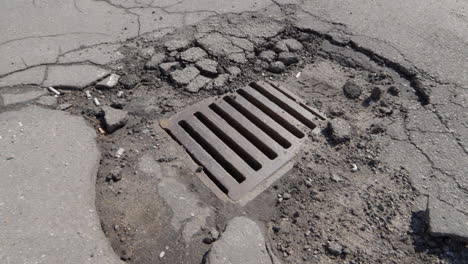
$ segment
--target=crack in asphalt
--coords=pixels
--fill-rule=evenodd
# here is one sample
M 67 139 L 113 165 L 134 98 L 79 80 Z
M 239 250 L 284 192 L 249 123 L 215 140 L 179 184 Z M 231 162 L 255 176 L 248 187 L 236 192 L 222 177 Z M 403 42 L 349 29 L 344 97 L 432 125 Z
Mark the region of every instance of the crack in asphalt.
M 11 43 L 12 42 L 20 41 L 24 40 L 31 39 L 51 38 L 64 36 L 73 35 L 100 35 L 105 36 L 112 37 L 111 35 L 103 33 L 97 32 L 72 32 L 68 33 L 54 34 L 49 35 L 33 36 L 25 37 L 21 38 L 13 39 L 6 41 L 0 43 L 0 46 Z

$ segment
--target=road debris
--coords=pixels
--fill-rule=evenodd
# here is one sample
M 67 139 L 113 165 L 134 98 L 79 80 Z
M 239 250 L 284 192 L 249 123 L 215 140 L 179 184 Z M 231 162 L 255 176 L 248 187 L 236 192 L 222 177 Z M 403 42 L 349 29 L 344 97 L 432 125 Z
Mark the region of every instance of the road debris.
M 94 97 L 93 100 L 93 101 L 96 106 L 100 106 L 100 103 L 98 98 Z
M 120 158 L 123 154 L 125 150 L 124 148 L 120 147 L 117 151 L 115 155 L 116 158 Z
M 53 93 L 58 96 L 62 94 L 59 92 L 59 91 L 52 87 L 48 87 L 48 90 L 52 92 Z
M 89 90 L 86 90 L 85 92 L 86 98 L 90 100 L 91 98 L 92 100 L 92 98 L 91 94 Z

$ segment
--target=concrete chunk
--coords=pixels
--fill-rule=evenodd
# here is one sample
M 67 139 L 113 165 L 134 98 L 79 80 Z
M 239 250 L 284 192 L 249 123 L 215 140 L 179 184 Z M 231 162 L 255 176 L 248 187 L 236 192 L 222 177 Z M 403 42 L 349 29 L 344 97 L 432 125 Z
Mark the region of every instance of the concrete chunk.
M 108 89 L 112 88 L 116 86 L 120 78 L 120 75 L 115 74 L 111 74 L 111 75 L 101 81 L 96 84 L 96 88 L 107 89 Z
M 92 65 L 56 65 L 54 66 L 49 66 L 48 70 L 47 77 L 42 86 L 48 87 L 50 86 L 54 87 L 58 87 L 66 89 L 81 89 L 92 84 L 98 80 L 110 74 L 110 71 L 106 69 Z
M 177 70 L 171 73 L 171 77 L 174 82 L 179 86 L 187 85 L 201 73 L 195 68 L 196 67 L 190 66 L 181 70 Z
M 221 236 L 219 240 L 215 242 L 208 255 L 207 260 L 207 264 L 272 264 L 271 258 L 267 252 L 265 241 L 260 229 L 255 222 L 245 217 L 237 217 L 229 221 L 225 232 Z
M 468 215 L 464 214 L 456 209 L 452 206 L 434 197 L 430 197 L 428 203 L 428 208 L 427 206 L 429 225 L 429 231 L 432 236 L 445 236 L 460 240 L 468 243 Z
M 180 58 L 185 61 L 191 62 L 195 62 L 207 56 L 207 53 L 202 49 L 198 47 L 193 47 L 185 51 L 180 54 Z
M 189 92 L 194 93 L 198 92 L 198 91 L 206 86 L 211 80 L 211 79 L 201 75 L 199 75 L 188 85 L 186 86 L 185 90 Z
M 104 117 L 104 124 L 107 132 L 112 133 L 126 125 L 126 124 L 128 120 L 128 114 L 126 111 L 113 108 L 108 106 L 103 106 L 102 110 Z

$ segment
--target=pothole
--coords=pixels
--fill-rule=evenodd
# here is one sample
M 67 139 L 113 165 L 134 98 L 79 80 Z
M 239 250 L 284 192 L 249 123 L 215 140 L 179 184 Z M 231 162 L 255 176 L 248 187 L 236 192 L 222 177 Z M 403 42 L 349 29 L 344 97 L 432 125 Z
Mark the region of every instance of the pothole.
M 97 137 L 103 155 L 96 186 L 97 205 L 103 228 L 117 254 L 130 263 L 202 263 L 204 256 L 219 237 L 211 234 L 223 232 L 228 220 L 236 216 L 243 215 L 263 223 L 268 252 L 279 257 L 285 263 L 315 262 L 320 263 L 374 263 L 383 259 L 395 262 L 427 263 L 446 256 L 430 247 L 415 252 L 413 242 L 426 239 L 423 232 L 415 231 L 413 211 L 417 194 L 409 182 L 407 172 L 403 169 L 396 171 L 386 168 L 380 160 L 379 153 L 390 137 L 405 140 L 400 123 L 408 109 L 420 107 L 419 99 L 409 81 L 397 72 L 355 50 L 333 44 L 318 35 L 298 30 L 284 21 L 277 21 L 254 14 L 210 18 L 197 26 L 154 40 L 142 38 L 127 42 L 123 52 L 127 58 L 108 66 L 123 77 L 115 87 L 103 89 L 91 85 L 85 89 L 103 105 L 111 105 L 129 113 L 126 125 L 111 134 L 103 133 Z M 219 199 L 211 190 L 216 187 L 221 195 L 229 196 L 231 185 L 213 180 L 217 178 L 214 166 L 220 166 L 235 187 L 255 177 L 255 183 L 244 189 L 251 191 L 264 177 L 276 172 L 286 175 L 275 182 L 266 182 L 265 190 L 242 206 Z M 66 92 L 59 103 L 73 103 L 66 111 L 82 115 L 99 131 L 101 109 L 81 92 Z M 180 146 L 159 127 L 158 121 L 173 118 L 167 127 L 211 176 L 200 180 L 200 169 Z M 286 89 L 253 87 L 247 85 L 260 80 L 283 84 Z M 326 128 L 317 125 L 325 118 L 313 109 L 319 109 L 330 120 L 341 119 Z M 345 94 L 342 86 L 351 81 L 359 91 Z M 175 134 L 183 132 L 191 144 Z M 437 247 L 446 242 L 429 240 Z M 242 198 L 243 191 L 230 198 Z M 319 134 L 310 131 L 320 127 Z M 202 161 L 201 154 L 210 160 Z

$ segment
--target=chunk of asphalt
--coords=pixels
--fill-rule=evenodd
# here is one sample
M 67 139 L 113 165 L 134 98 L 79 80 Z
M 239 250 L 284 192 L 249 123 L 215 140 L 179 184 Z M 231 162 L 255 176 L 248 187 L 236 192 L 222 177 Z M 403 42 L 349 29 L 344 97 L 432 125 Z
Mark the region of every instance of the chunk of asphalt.
M 187 85 L 201 73 L 194 66 L 190 66 L 181 70 L 177 70 L 171 73 L 171 78 L 175 83 L 175 84 L 179 86 L 183 86 Z
M 240 75 L 242 71 L 241 70 L 239 67 L 235 66 L 232 66 L 227 68 L 227 72 L 231 74 L 231 76 L 232 76 L 236 77 Z
M 288 65 L 294 64 L 299 62 L 298 56 L 296 54 L 289 52 L 281 52 L 278 56 L 278 60 L 282 62 L 287 66 Z
M 164 47 L 169 51 L 179 51 L 185 49 L 190 45 L 190 41 L 186 39 L 175 39 L 167 41 L 164 43 Z
M 346 97 L 350 99 L 355 99 L 359 97 L 362 92 L 362 87 L 359 85 L 355 83 L 356 82 L 352 80 L 348 80 L 343 86 L 343 92 Z
M 278 53 L 285 52 L 289 52 L 289 50 L 284 41 L 285 40 L 281 40 L 277 42 L 273 48 L 274 51 Z
M 48 93 L 47 90 L 37 86 L 27 85 L 23 85 L 15 87 L 4 88 L 0 90 L 0 98 L 2 98 L 4 106 L 7 106 L 15 104 L 24 103 L 35 99 Z
M 117 85 L 118 81 L 119 83 L 120 75 L 114 74 L 112 74 L 110 75 L 96 84 L 96 88 L 103 89 L 108 89 L 113 88 Z
M 159 64 L 163 63 L 165 61 L 166 57 L 167 56 L 163 53 L 157 53 L 153 55 L 150 60 L 147 61 L 144 67 L 149 70 L 154 70 L 158 69 Z
M 337 143 L 342 143 L 351 139 L 351 127 L 347 121 L 341 118 L 335 118 L 330 121 L 328 125 L 329 131 L 330 129 L 332 139 Z
M 86 264 L 101 263 L 105 264 L 122 263 L 114 253 L 102 230 L 95 204 L 95 186 L 100 157 L 98 148 L 95 141 L 96 133 L 81 116 L 74 116 L 62 111 L 50 110 L 35 106 L 28 106 L 18 111 L 4 112 L 0 114 L 0 136 L 17 140 L 0 140 L 0 148 L 3 155 L 16 157 L 14 159 L 0 162 L 0 213 L 2 220 L 0 227 L 0 258 L 2 263 L 77 263 Z M 22 127 L 18 127 L 18 121 L 22 123 Z
M 203 60 L 199 60 L 195 65 L 201 72 L 208 75 L 213 76 L 218 74 L 217 67 L 218 67 L 218 63 L 216 61 L 209 59 L 201 59 Z
M 289 38 L 291 39 L 287 39 L 283 40 L 283 41 L 287 47 L 290 52 L 293 52 L 298 51 L 303 49 L 303 44 L 295 39 Z
M 436 198 L 431 196 L 428 200 L 427 211 L 428 215 L 429 227 L 429 232 L 432 236 L 441 237 L 450 237 L 464 242 L 468 242 L 468 215 L 464 214 L 456 209 L 452 206 Z
M 74 89 L 79 90 L 94 83 L 98 80 L 110 74 L 110 71 L 106 69 L 92 65 L 54 65 L 49 67 L 47 73 L 47 77 L 41 86 L 48 87 L 57 87 L 65 89 Z
M 127 74 L 120 78 L 119 82 L 122 84 L 125 89 L 132 89 L 138 84 L 140 80 L 138 76 L 139 75 L 133 74 Z
M 229 74 L 221 74 L 217 77 L 211 82 L 206 86 L 206 90 L 216 89 L 218 90 L 224 88 L 229 79 Z
M 277 57 L 277 53 L 272 50 L 266 50 L 264 51 L 263 51 L 259 54 L 259 58 L 270 63 L 271 62 L 275 61 Z
M 182 60 L 189 62 L 196 62 L 207 56 L 207 52 L 202 49 L 198 47 L 193 47 L 181 53 L 180 54 L 181 61 Z
M 103 106 L 102 109 L 103 119 L 105 127 L 107 132 L 112 133 L 121 128 L 125 126 L 128 121 L 128 114 L 127 112 L 123 110 L 117 109 L 107 106 Z
M 277 61 L 270 64 L 268 70 L 273 73 L 281 73 L 285 71 L 286 69 L 286 67 L 284 63 L 280 61 Z
M 247 62 L 247 59 L 244 53 L 243 52 L 241 53 L 233 53 L 228 55 L 228 59 L 236 63 L 238 63 L 243 64 Z
M 168 63 L 163 63 L 159 65 L 160 72 L 166 75 L 168 75 L 172 72 L 176 70 L 176 69 L 180 67 L 180 63 L 178 62 L 166 62 Z
M 226 229 L 221 236 L 213 245 L 207 256 L 207 264 L 272 264 L 272 261 L 266 249 L 265 240 L 259 227 L 255 222 L 245 217 L 236 217 L 229 221 Z
M 194 93 L 198 92 L 198 91 L 206 86 L 211 80 L 210 78 L 200 75 L 198 75 L 195 79 L 190 82 L 185 88 L 185 90 L 189 92 Z

